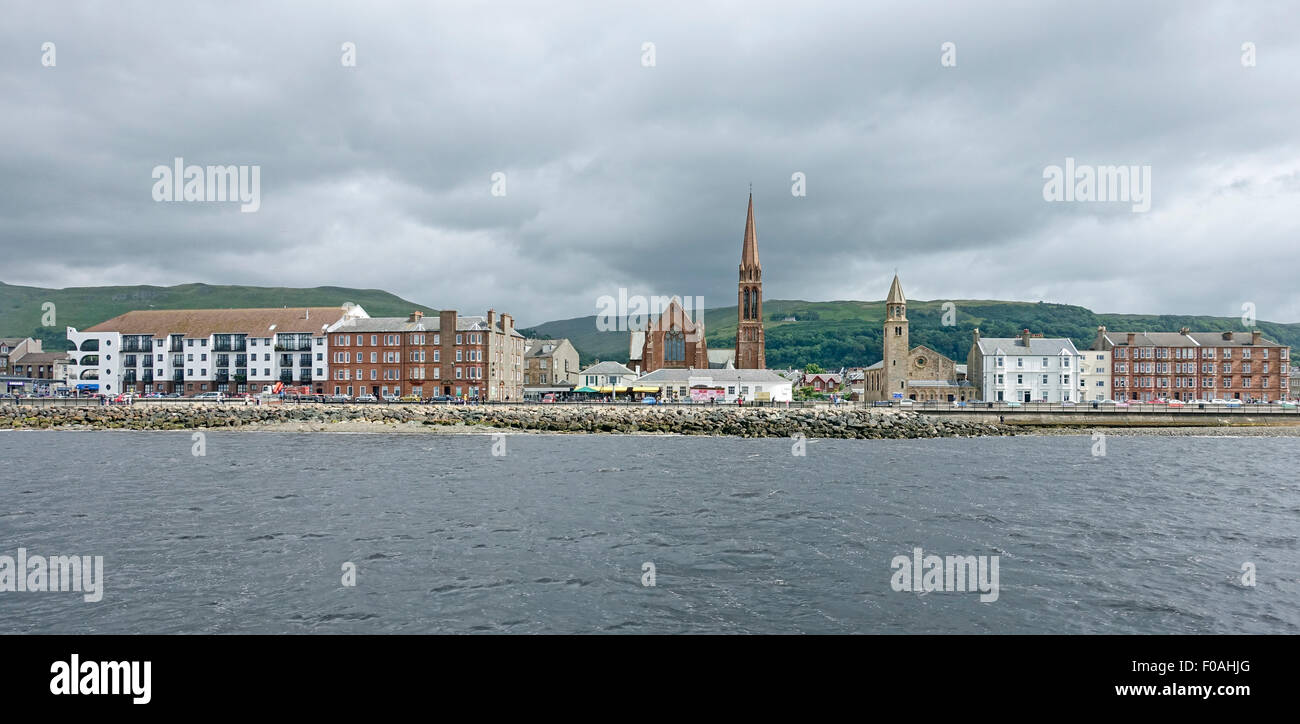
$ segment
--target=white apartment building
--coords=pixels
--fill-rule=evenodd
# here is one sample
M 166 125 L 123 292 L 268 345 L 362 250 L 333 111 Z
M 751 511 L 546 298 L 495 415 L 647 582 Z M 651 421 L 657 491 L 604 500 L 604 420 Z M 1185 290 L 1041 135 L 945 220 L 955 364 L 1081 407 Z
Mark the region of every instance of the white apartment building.
M 1109 350 L 1085 350 L 1080 353 L 1082 357 L 1079 376 L 1079 392 L 1078 401 L 1083 402 L 1091 402 L 1111 399 L 1111 354 Z
M 258 392 L 281 381 L 288 386 L 305 386 L 321 394 L 330 371 L 326 333 L 347 320 L 369 316 L 359 305 L 345 304 L 339 307 L 220 309 L 200 310 L 136 310 L 80 331 L 68 326 L 66 335 L 76 348 L 70 354 L 68 373 L 72 385 L 83 393 L 113 395 L 128 391 L 136 394 L 175 393 L 191 396 L 205 392 L 243 393 Z
M 982 338 L 977 335 L 968 358 L 968 373 L 972 382 L 976 381 L 985 401 L 1052 402 L 1075 402 L 1079 400 L 1079 378 L 1083 356 L 1069 338 L 1047 338 L 1032 335 L 1025 329 L 1019 338 Z

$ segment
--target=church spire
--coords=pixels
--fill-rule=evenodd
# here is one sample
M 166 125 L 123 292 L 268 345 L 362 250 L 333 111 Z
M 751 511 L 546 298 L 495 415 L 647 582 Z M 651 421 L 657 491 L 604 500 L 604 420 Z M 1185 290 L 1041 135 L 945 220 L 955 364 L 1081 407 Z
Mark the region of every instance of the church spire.
M 742 250 L 741 268 L 751 268 L 760 266 L 756 237 L 752 195 L 751 191 L 749 198 L 747 217 Z
M 896 273 L 895 275 L 886 300 L 886 304 L 905 304 L 906 300 L 901 289 L 901 284 Z

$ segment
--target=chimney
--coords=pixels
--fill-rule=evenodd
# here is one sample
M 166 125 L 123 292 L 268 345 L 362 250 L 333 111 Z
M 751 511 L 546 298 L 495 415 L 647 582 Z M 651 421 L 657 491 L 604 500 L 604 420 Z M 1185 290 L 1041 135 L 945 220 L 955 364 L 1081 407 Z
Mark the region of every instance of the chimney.
M 1222 339 L 1225 341 L 1233 341 L 1233 331 L 1226 331 L 1222 333 Z
M 973 331 L 973 338 L 975 345 L 979 342 L 981 337 L 980 335 L 980 331 L 977 326 Z
M 1132 347 L 1135 343 L 1136 339 L 1136 333 L 1130 332 L 1127 335 L 1127 345 Z
M 487 323 L 489 330 L 495 330 L 494 323 L 496 317 L 495 310 L 489 309 L 487 312 Z
M 423 317 L 423 312 L 419 310 L 414 310 L 411 314 L 408 319 L 409 322 L 420 322 Z
M 439 315 L 439 332 L 441 336 L 441 345 L 449 348 L 454 346 L 454 336 L 456 332 L 457 324 L 457 312 L 454 310 L 440 310 Z
M 501 316 L 502 331 L 508 334 L 513 327 L 513 319 L 512 315 L 503 313 Z
M 1029 329 L 1026 328 L 1022 330 L 1021 337 L 1022 345 L 1028 350 L 1030 347 L 1030 339 L 1031 337 Z
M 1179 329 L 1178 333 L 1181 335 L 1188 335 L 1191 329 L 1187 327 L 1183 327 Z
M 1262 338 L 1262 332 L 1257 329 L 1251 331 L 1251 345 L 1260 345 Z

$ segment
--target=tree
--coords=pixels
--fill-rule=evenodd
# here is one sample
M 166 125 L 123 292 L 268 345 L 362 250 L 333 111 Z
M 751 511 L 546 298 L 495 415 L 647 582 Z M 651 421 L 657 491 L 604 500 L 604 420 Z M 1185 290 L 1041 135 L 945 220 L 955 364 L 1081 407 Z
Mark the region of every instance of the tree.
M 824 372 L 823 368 L 818 365 L 814 363 L 808 363 L 804 369 L 804 374 L 818 374 Z

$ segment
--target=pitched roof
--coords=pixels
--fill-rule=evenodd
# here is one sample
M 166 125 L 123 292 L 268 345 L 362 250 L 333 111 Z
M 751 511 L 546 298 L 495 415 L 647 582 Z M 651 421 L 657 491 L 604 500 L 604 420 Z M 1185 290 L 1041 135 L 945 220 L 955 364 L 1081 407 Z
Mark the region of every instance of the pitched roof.
M 661 368 L 638 378 L 636 383 L 684 382 L 691 378 L 704 378 L 719 382 L 752 382 L 775 383 L 790 383 L 790 380 L 771 370 L 739 369 L 662 368 Z
M 742 249 L 741 267 L 756 267 L 760 265 L 756 238 L 756 233 L 753 209 L 752 192 L 749 197 L 747 216 Z
M 1029 347 L 1025 348 L 1024 341 L 1021 337 L 1009 338 L 988 338 L 982 337 L 977 341 L 981 354 L 994 354 L 999 350 L 1006 354 L 1020 354 L 1052 356 L 1062 354 L 1078 355 L 1078 351 L 1071 340 L 1066 338 L 1029 337 Z
M 636 373 L 625 366 L 619 363 L 611 361 L 603 361 L 595 364 L 579 372 L 578 375 L 628 375 L 635 376 Z
M 301 333 L 324 334 L 323 327 L 336 323 L 354 308 L 340 306 L 332 307 L 247 308 L 237 309 L 145 310 L 131 311 L 80 331 L 87 332 L 114 332 L 130 335 L 150 335 L 158 339 L 171 334 L 183 334 L 187 337 L 205 337 L 215 334 L 245 334 L 258 337 L 269 337 L 276 333 Z
M 1186 334 L 1178 332 L 1121 332 L 1107 331 L 1104 336 L 1112 345 L 1128 346 L 1128 334 L 1134 334 L 1133 346 L 1174 347 L 1239 347 L 1249 346 L 1264 347 L 1282 347 L 1286 345 L 1262 338 L 1258 344 L 1252 344 L 1252 335 L 1250 331 L 1228 332 L 1190 332 Z M 1225 334 L 1229 335 L 1230 339 L 1224 339 Z
M 885 304 L 905 304 L 906 301 L 901 288 L 901 284 L 896 273 L 893 279 Z

